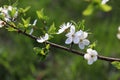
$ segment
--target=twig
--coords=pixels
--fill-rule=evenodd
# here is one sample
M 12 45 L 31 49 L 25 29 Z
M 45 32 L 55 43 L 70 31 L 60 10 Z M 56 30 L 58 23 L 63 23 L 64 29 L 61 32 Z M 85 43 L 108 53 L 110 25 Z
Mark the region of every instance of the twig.
M 80 52 L 76 50 L 65 47 L 51 42 L 47 41 L 46 42 L 46 43 L 51 45 L 53 47 L 65 50 L 66 51 L 70 52 L 74 54 L 81 55 L 79 56 L 84 56 L 84 53 L 82 52 Z M 15 29 L 20 33 L 31 38 L 32 39 L 37 40 L 37 37 L 29 34 L 25 32 L 14 26 L 10 24 L 5 21 L 7 25 Z M 120 58 L 104 57 L 106 56 L 104 56 L 98 55 L 98 59 L 110 62 L 115 61 L 119 61 L 120 63 Z M 4 20 L 3 19 L 3 21 L 4 21 Z

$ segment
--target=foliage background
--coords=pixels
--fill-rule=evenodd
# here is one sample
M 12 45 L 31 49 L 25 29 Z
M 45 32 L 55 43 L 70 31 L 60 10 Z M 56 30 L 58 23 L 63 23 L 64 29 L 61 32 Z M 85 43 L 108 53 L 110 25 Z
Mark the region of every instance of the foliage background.
M 99 60 L 92 65 L 91 66 L 87 65 L 87 62 L 81 57 L 77 55 L 72 54 L 62 50 L 52 48 L 51 51 L 47 57 L 47 59 L 43 61 L 40 61 L 39 56 L 38 56 L 34 53 L 33 48 L 35 46 L 40 46 L 40 44 L 38 44 L 30 39 L 22 35 L 12 32 L 12 33 L 7 31 L 3 29 L 0 29 L 0 80 L 119 80 L 120 78 L 120 71 L 115 68 L 108 62 Z M 120 40 L 116 39 L 117 30 L 120 20 L 120 0 L 110 0 L 107 4 L 111 5 L 112 7 L 112 11 L 108 12 L 104 12 L 99 9 L 96 10 L 92 15 L 88 16 L 83 16 L 82 13 L 90 3 L 89 0 L 88 1 L 88 2 L 84 0 L 19 0 L 18 3 L 18 7 L 22 7 L 24 8 L 31 5 L 31 9 L 28 11 L 27 15 L 31 17 L 32 19 L 33 20 L 37 18 L 36 14 L 36 10 L 40 10 L 40 9 L 44 8 L 45 14 L 49 16 L 51 20 L 52 21 L 49 21 L 50 24 L 53 20 L 55 23 L 57 28 L 58 26 L 64 22 L 70 21 L 71 20 L 78 21 L 84 19 L 85 19 L 85 28 L 92 32 L 92 35 L 88 38 L 94 41 L 98 40 L 97 41 L 97 44 L 96 49 L 99 53 L 101 55 L 116 57 L 120 57 Z M 54 40 L 51 40 L 51 41 L 59 44 L 64 45 L 64 41 L 65 39 L 63 35 L 59 36 L 56 36 Z M 14 0 L 0 0 L 0 4 L 1 6 L 5 4 L 9 5 L 15 2 Z M 37 26 L 40 27 L 42 26 L 40 21 L 38 21 Z M 36 32 L 39 36 L 42 32 Z

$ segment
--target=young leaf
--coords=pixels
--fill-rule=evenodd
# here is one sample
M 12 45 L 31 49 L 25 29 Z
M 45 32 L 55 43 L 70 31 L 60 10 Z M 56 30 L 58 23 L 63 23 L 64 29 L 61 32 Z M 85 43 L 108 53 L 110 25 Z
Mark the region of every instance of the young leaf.
M 107 12 L 112 10 L 112 7 L 106 4 L 102 5 L 100 7 L 103 11 Z
M 11 27 L 5 28 L 9 31 L 17 31 L 17 30 Z
M 94 10 L 94 6 L 93 5 L 89 5 L 83 12 L 84 17 L 85 16 L 88 16 L 92 14 Z
M 44 12 L 43 11 L 45 10 L 41 9 L 40 11 L 36 11 L 37 14 L 39 19 L 46 20 L 48 20 L 48 17 L 44 15 Z
M 120 69 L 120 62 L 116 61 L 112 62 L 111 64 L 118 69 Z
M 54 34 L 56 29 L 54 22 L 50 27 L 48 31 L 49 34 Z
M 31 17 L 30 19 L 30 17 L 26 19 L 22 18 L 23 23 L 25 28 L 27 28 L 29 26 L 30 22 Z

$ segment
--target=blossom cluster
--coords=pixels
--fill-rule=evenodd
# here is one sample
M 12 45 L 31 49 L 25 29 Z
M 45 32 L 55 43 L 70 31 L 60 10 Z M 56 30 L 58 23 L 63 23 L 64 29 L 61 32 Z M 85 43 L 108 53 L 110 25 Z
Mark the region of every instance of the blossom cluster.
M 76 31 L 75 29 L 75 25 L 73 25 L 73 24 L 68 22 L 68 23 L 65 24 L 65 23 L 61 25 L 59 30 L 58 30 L 57 34 L 60 34 L 66 31 L 67 31 L 69 32 L 65 35 L 67 38 L 65 42 L 65 44 L 70 44 L 75 43 L 73 44 L 78 44 L 78 45 L 80 49 L 84 49 L 86 45 L 87 47 L 90 43 L 90 41 L 86 38 L 88 37 L 88 33 L 87 32 L 82 30 Z M 88 60 L 88 64 L 90 65 L 97 60 L 97 56 L 98 54 L 96 50 L 92 50 L 90 47 L 88 50 L 87 48 L 87 52 L 84 56 L 85 59 Z
M 0 18 L 0 28 L 4 26 L 6 23 L 4 21 L 8 22 L 12 21 L 16 21 L 14 20 L 16 19 L 18 15 L 18 11 L 16 7 L 8 6 L 3 6 L 5 7 L 0 7 L 0 17 L 4 19 L 4 20 L 3 22 Z

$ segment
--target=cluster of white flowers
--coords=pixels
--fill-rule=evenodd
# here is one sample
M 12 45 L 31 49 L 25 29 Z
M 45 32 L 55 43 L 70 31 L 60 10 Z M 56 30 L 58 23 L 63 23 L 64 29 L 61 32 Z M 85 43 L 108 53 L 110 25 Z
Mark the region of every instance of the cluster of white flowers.
M 73 25 L 73 24 L 68 22 L 67 24 L 64 23 L 61 27 L 60 25 L 60 29 L 58 31 L 59 34 L 65 31 L 65 30 L 69 28 L 69 32 L 65 35 L 67 38 L 65 42 L 65 44 L 72 44 L 70 43 L 78 44 L 78 45 L 80 49 L 84 49 L 85 47 L 85 45 L 89 45 L 90 41 L 87 39 L 86 38 L 88 37 L 88 33 L 84 31 L 80 30 L 76 32 L 75 29 L 75 25 Z
M 119 25 L 118 30 L 117 38 L 120 39 L 120 27 Z
M 109 0 L 102 0 L 101 4 L 103 4 L 103 5 L 107 3 Z
M 49 36 L 46 32 L 45 36 L 41 37 L 37 39 L 37 42 L 42 43 L 48 40 L 49 38 Z
M 65 44 L 72 44 L 70 43 L 78 44 L 78 45 L 80 49 L 84 49 L 86 45 L 87 47 L 90 43 L 90 41 L 86 38 L 88 37 L 88 33 L 82 30 L 76 31 L 75 29 L 75 25 L 73 25 L 73 24 L 68 22 L 66 25 L 64 22 L 64 24 L 60 26 L 60 28 L 57 33 L 58 34 L 60 34 L 67 30 L 70 31 L 65 35 L 67 38 L 65 42 Z M 88 64 L 91 64 L 97 60 L 97 51 L 91 49 L 87 49 L 87 54 L 84 55 L 84 57 L 87 61 L 88 59 Z
M 6 22 L 9 22 L 9 21 L 14 21 L 17 17 L 18 16 L 18 11 L 16 7 L 12 7 L 12 6 L 4 6 L 4 7 L 0 7 L 0 16 L 2 16 Z M 5 25 L 5 22 L 3 22 L 2 20 L 0 20 L 0 27 L 3 27 Z M 3 24 L 4 23 L 4 24 Z

